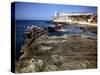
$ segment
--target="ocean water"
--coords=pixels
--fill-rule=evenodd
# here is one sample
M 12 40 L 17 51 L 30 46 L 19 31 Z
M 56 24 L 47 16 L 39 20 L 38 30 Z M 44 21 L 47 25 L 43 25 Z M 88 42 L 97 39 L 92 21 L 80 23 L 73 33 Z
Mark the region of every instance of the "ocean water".
M 45 28 L 47 28 L 49 26 L 54 25 L 46 22 L 48 21 L 44 20 L 16 20 L 16 59 L 18 59 L 19 58 L 21 54 L 20 53 L 21 46 L 23 43 L 23 34 L 25 30 L 26 26 L 27 25 L 31 25 L 29 26 L 34 25 L 39 26 Z M 79 29 L 81 28 L 76 26 L 70 25 L 65 25 L 61 28 L 63 28 L 62 32 L 48 32 L 48 35 L 51 36 L 56 36 L 54 35 L 59 36 L 66 34 L 68 35 L 73 34 L 78 34 L 82 32 L 84 30 Z

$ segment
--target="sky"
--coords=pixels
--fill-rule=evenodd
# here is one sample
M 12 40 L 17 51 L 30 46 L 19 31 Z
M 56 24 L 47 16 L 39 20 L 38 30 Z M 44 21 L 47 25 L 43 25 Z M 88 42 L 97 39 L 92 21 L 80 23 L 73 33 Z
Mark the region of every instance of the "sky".
M 67 13 L 72 12 L 87 12 L 96 14 L 97 12 L 97 7 L 89 6 L 85 6 L 73 5 L 69 5 L 55 4 L 50 4 L 38 3 L 34 3 L 20 2 L 15 2 L 15 19 L 18 20 L 50 20 L 50 19 L 55 13 L 56 12 L 67 12 L 65 13 L 69 12 Z

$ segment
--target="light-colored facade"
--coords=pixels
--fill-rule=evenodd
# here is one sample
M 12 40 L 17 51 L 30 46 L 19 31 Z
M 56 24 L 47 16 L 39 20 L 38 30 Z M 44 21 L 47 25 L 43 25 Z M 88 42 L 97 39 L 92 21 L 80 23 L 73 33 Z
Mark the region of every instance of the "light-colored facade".
M 59 13 L 55 12 L 55 15 L 51 18 L 52 22 L 58 22 L 71 23 L 80 23 L 78 22 L 82 23 L 80 22 L 87 23 L 96 23 L 97 21 L 97 15 L 90 13 L 74 13 L 76 12 L 72 13 L 65 13 L 63 12 Z

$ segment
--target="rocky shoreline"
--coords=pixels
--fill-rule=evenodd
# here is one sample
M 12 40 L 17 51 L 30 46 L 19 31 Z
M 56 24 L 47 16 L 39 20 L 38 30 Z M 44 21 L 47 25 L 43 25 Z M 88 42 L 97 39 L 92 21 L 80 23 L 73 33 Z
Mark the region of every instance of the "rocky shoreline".
M 28 55 L 23 58 L 18 60 L 16 60 L 16 73 L 38 72 L 53 71 L 69 70 L 84 69 L 88 69 L 97 68 L 97 28 L 92 28 L 88 27 L 90 28 L 84 28 L 86 32 L 91 32 L 95 33 L 96 36 L 89 36 L 84 34 L 84 32 L 77 35 L 65 35 L 67 34 L 60 36 L 49 36 L 45 34 L 40 37 L 34 41 L 28 49 L 27 54 Z

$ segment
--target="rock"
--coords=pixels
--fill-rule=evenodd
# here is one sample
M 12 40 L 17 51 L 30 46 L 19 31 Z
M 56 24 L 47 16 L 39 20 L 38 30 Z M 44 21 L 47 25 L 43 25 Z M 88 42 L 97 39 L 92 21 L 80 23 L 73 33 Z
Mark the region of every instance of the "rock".
M 53 64 L 57 66 L 58 67 L 63 63 L 63 59 L 64 60 L 62 56 L 54 55 L 51 56 L 53 60 Z
M 52 49 L 53 49 L 53 47 L 45 46 L 40 46 L 39 50 L 42 51 L 48 51 Z
M 26 63 L 29 65 L 19 70 L 23 73 L 26 72 L 24 73 L 29 72 L 36 72 L 36 66 L 34 62 L 36 61 L 33 59 L 30 60 Z
M 77 69 L 86 69 L 88 67 L 89 63 L 89 61 L 74 61 L 72 62 L 64 63 L 59 67 L 64 70 L 69 70 L 74 69 L 72 70 Z
M 55 65 L 47 65 L 44 70 L 45 71 L 56 71 L 57 70 L 57 66 Z
M 20 69 L 20 72 L 23 73 L 32 72 L 36 72 L 41 71 L 41 70 L 43 67 L 43 61 L 38 59 L 39 60 L 33 59 L 30 60 L 25 63 L 26 64 L 28 65 Z
M 37 60 L 36 64 L 35 62 L 36 68 L 36 72 L 40 72 L 44 69 L 44 65 L 42 60 Z
M 95 35 L 91 35 L 93 34 L 89 35 L 90 34 L 86 35 L 88 34 L 82 34 L 81 37 L 85 39 L 85 38 L 96 39 L 97 39 L 97 36 Z
M 33 43 L 32 44 L 29 49 L 28 51 L 28 55 L 27 58 L 21 59 L 22 60 L 24 61 L 17 60 L 21 62 L 16 64 L 18 68 L 16 68 L 16 72 L 20 72 L 18 73 L 25 72 L 33 72 L 50 71 L 64 70 L 79 69 L 83 69 L 92 68 L 96 68 L 97 62 L 96 64 L 97 60 L 97 40 L 95 39 L 89 39 L 95 37 L 96 39 L 96 36 L 92 36 L 88 35 L 88 37 L 86 34 L 82 33 L 83 34 L 78 35 L 80 34 L 65 35 L 61 36 L 51 36 L 47 38 L 46 39 L 44 35 L 43 37 L 45 38 L 39 38 Z M 20 52 L 23 52 L 24 47 L 22 45 L 22 51 Z M 32 59 L 33 58 L 35 59 Z M 43 60 L 40 60 L 41 59 Z

